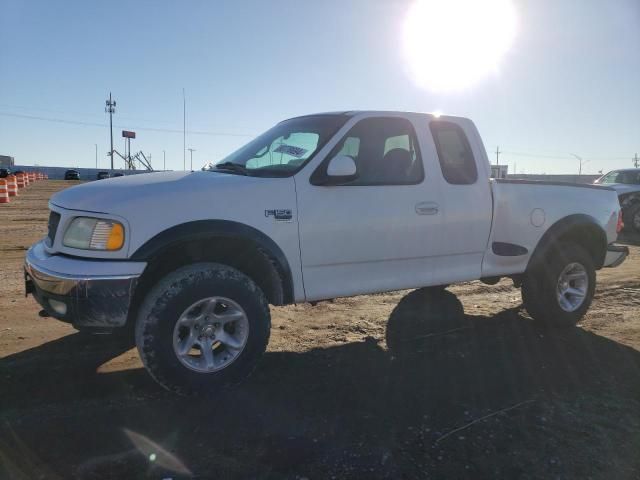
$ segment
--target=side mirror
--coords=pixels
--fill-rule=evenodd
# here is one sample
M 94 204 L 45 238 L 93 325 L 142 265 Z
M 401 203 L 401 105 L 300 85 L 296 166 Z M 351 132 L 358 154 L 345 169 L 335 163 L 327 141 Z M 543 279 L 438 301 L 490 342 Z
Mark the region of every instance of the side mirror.
M 347 155 L 339 155 L 331 159 L 327 167 L 328 184 L 337 184 L 351 181 L 357 178 L 357 167 L 353 158 Z

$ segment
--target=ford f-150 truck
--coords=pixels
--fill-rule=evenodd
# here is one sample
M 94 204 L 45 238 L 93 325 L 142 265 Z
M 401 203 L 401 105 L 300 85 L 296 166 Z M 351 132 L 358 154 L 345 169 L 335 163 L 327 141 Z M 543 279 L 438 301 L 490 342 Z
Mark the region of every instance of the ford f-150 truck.
M 490 179 L 490 164 L 474 123 L 464 118 L 400 112 L 349 112 L 306 115 L 283 121 L 227 157 L 196 172 L 151 173 L 92 182 L 64 190 L 51 197 L 48 235 L 29 249 L 25 262 L 26 288 L 49 315 L 82 329 L 132 329 L 140 356 L 151 375 L 166 388 L 183 393 L 205 391 L 234 384 L 249 374 L 266 348 L 270 332 L 270 306 L 421 287 L 441 288 L 452 283 L 479 279 L 491 283 L 508 276 L 522 289 L 523 304 L 535 320 L 557 326 L 573 325 L 586 313 L 594 294 L 597 269 L 620 265 L 629 250 L 613 243 L 622 224 L 616 191 L 605 187 Z

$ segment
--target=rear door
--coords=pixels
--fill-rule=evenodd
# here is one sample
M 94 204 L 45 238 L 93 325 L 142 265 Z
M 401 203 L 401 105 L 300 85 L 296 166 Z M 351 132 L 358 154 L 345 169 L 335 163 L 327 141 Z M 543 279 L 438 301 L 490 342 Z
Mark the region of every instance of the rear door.
M 482 261 L 489 238 L 493 213 L 492 196 L 488 174 L 488 164 L 482 143 L 475 127 L 468 119 L 432 119 L 429 125 L 431 148 L 437 160 L 442 202 L 442 231 L 446 239 L 438 253 L 446 262 L 447 275 L 452 282 L 480 278 Z

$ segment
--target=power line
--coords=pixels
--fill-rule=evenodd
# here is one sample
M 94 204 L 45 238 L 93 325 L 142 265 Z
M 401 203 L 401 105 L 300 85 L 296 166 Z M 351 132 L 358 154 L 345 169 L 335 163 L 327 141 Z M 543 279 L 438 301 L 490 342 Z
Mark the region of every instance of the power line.
M 0 116 L 3 116 L 43 121 L 66 124 L 99 127 L 103 128 L 108 125 L 104 123 L 79 121 L 50 117 L 46 117 L 8 112 L 4 112 L 0 111 Z M 197 135 L 224 136 L 235 137 L 254 137 L 256 134 L 242 133 L 221 132 L 213 131 L 204 131 L 188 130 L 186 133 Z M 136 130 L 166 133 L 183 133 L 183 129 L 172 129 L 152 127 L 127 126 L 115 125 L 116 128 L 128 128 Z
M 19 105 L 0 103 L 0 108 L 24 110 L 39 112 L 45 112 L 67 116 L 79 117 L 104 118 L 102 115 L 93 114 L 85 112 L 69 111 L 36 107 L 28 107 Z M 137 122 L 159 122 L 165 124 L 171 124 L 172 122 L 155 119 L 144 118 L 136 116 L 119 115 L 119 118 L 130 121 Z
M 567 154 L 567 156 L 559 156 L 543 155 L 532 153 L 519 152 L 509 151 L 502 151 L 501 153 L 515 156 L 519 156 L 537 158 L 561 159 L 565 159 L 569 158 Z
M 149 127 L 114 125 L 117 128 L 164 133 L 177 133 L 197 135 L 237 137 L 254 137 L 256 134 L 244 133 L 238 133 L 215 131 L 186 130 L 186 122 L 184 122 L 183 129 L 175 129 L 155 127 Z M 97 127 L 103 128 L 108 125 L 103 123 L 64 119 L 60 118 L 16 113 L 12 112 L 0 111 L 0 116 L 10 117 L 64 124 Z M 564 155 L 557 155 L 537 154 L 532 152 L 528 152 L 507 150 L 499 150 L 499 146 L 496 150 L 496 160 L 497 162 L 500 154 L 533 158 L 541 158 L 563 160 L 571 160 L 570 154 Z M 622 156 L 592 157 L 588 156 L 588 160 L 626 160 L 630 157 Z M 637 167 L 640 166 L 640 158 L 637 153 L 632 160 Z M 28 108 L 26 107 L 13 107 L 16 108 Z

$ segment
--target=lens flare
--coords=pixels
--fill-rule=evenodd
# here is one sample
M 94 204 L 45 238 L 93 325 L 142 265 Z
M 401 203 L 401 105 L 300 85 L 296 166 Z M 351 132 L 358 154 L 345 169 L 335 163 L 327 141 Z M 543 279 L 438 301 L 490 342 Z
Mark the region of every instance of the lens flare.
M 417 84 L 434 91 L 445 91 L 462 90 L 467 88 L 496 71 L 502 58 L 512 45 L 516 31 L 516 16 L 511 0 L 418 0 L 410 7 L 405 20 L 403 34 L 403 42 L 404 52 L 410 74 Z

